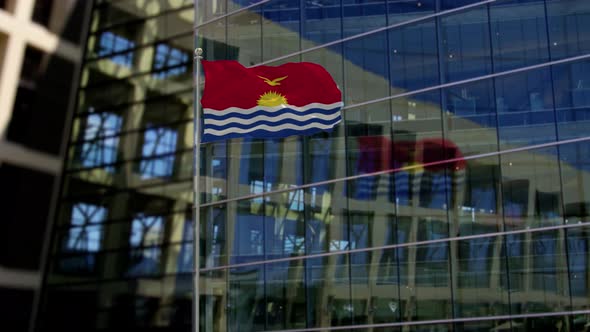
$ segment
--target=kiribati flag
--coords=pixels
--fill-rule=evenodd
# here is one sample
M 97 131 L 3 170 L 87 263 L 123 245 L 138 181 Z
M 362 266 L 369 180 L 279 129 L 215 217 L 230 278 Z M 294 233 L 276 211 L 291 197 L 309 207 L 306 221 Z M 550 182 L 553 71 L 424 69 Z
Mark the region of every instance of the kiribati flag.
M 265 66 L 246 68 L 235 61 L 203 61 L 202 62 L 205 73 L 205 86 L 202 100 L 204 124 L 202 142 L 241 137 L 266 138 L 279 138 L 294 135 L 307 135 L 322 131 L 331 131 L 334 126 L 341 121 L 342 98 L 341 93 L 331 76 L 323 67 L 312 63 L 288 63 L 277 67 Z

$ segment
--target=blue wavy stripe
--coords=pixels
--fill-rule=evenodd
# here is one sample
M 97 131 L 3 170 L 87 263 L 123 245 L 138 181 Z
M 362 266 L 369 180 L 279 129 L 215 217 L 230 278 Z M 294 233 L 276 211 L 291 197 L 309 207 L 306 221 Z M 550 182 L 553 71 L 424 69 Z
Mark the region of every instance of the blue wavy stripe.
M 269 138 L 282 138 L 299 135 L 306 136 L 314 134 L 320 132 L 331 132 L 333 128 L 326 129 L 312 128 L 305 130 L 301 130 L 287 129 L 275 132 L 271 132 L 264 130 L 257 130 L 247 133 L 231 133 L 224 135 L 219 136 L 215 135 L 208 134 L 204 134 L 201 139 L 203 143 L 215 141 L 231 139 L 238 138 L 258 138 L 262 139 Z
M 291 114 L 303 116 L 304 115 L 310 115 L 320 113 L 320 114 L 329 115 L 333 114 L 339 111 L 342 107 L 338 107 L 331 109 L 327 110 L 316 108 L 311 109 L 304 111 L 299 111 L 288 108 L 283 108 L 273 112 L 264 110 L 260 110 L 250 114 L 246 114 L 238 112 L 234 112 L 224 115 L 217 115 L 211 112 L 203 113 L 203 118 L 206 119 L 220 120 L 224 120 L 232 118 L 247 119 L 257 116 L 261 115 L 274 116 L 279 116 L 285 114 Z
M 217 125 L 205 124 L 203 129 L 224 130 L 231 128 L 249 129 L 261 125 L 277 126 L 285 124 L 292 124 L 300 126 L 304 126 L 313 123 L 317 123 L 325 125 L 331 125 L 336 123 L 341 120 L 341 115 L 331 120 L 326 120 L 315 118 L 311 118 L 305 121 L 300 121 L 292 119 L 283 119 L 279 121 L 258 121 L 254 123 L 250 124 L 243 124 L 235 122 L 229 122 L 225 125 Z

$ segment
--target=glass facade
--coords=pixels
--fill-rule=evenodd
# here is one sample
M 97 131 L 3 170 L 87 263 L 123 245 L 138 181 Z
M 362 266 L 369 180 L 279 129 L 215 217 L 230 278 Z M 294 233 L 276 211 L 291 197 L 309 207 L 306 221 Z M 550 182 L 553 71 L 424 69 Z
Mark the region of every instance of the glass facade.
M 237 139 L 200 146 L 200 331 L 586 331 L 590 325 L 590 195 L 590 91 L 590 3 L 586 0 L 402 0 L 196 0 L 196 12 L 191 1 L 162 1 L 143 6 L 134 1 L 96 1 L 72 133 L 41 307 L 41 330 L 82 331 L 109 330 L 154 331 L 190 331 L 192 283 L 192 169 L 193 45 L 203 47 L 205 60 L 234 59 L 247 66 L 305 61 L 318 63 L 329 71 L 344 94 L 343 122 L 331 133 L 281 139 Z

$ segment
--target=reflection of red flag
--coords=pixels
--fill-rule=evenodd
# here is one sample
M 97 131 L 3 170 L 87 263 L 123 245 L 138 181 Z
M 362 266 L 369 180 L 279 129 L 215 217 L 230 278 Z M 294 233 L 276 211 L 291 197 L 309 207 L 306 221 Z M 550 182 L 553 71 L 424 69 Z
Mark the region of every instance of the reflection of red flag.
M 399 167 L 412 161 L 412 156 L 415 155 L 415 151 L 416 147 L 414 142 L 410 141 L 400 141 L 393 144 L 393 163 L 389 168 L 394 168 Z
M 463 169 L 467 166 L 460 149 L 452 141 L 440 138 L 428 138 L 420 140 L 416 142 L 408 141 L 403 141 L 392 143 L 390 139 L 382 136 L 363 136 L 357 138 L 360 152 L 358 161 L 358 167 L 357 171 L 360 173 L 370 173 L 400 167 L 404 164 L 415 162 L 425 164 L 424 169 L 431 171 L 438 171 L 446 169 L 457 170 Z M 454 160 L 449 162 L 443 162 L 446 160 Z
M 417 147 L 419 151 L 421 151 L 419 162 L 423 164 L 436 163 L 435 165 L 428 165 L 424 168 L 431 171 L 437 171 L 445 169 L 450 169 L 454 170 L 465 169 L 466 163 L 460 150 L 452 141 L 440 138 L 426 138 L 428 139 L 423 139 L 417 142 Z M 437 163 L 447 160 L 458 159 L 448 163 Z
M 389 169 L 391 164 L 390 161 L 390 157 L 391 141 L 385 137 L 379 136 L 364 136 L 357 139 L 360 151 L 359 158 L 359 162 L 357 171 L 360 173 L 370 173 Z

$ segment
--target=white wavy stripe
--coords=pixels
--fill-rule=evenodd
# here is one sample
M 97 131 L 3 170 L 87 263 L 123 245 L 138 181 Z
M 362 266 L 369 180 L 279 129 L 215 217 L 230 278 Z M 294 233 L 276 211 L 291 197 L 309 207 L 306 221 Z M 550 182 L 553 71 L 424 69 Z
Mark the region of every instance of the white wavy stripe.
M 283 106 L 283 105 L 271 107 L 258 105 L 248 109 L 245 109 L 237 107 L 232 107 L 222 110 L 217 110 L 210 108 L 203 108 L 204 113 L 208 113 L 216 115 L 221 116 L 229 114 L 236 112 L 243 114 L 250 114 L 260 110 L 271 112 L 285 108 L 288 108 L 297 111 L 305 111 L 314 108 L 329 110 L 339 107 L 343 107 L 343 102 L 338 102 L 330 104 L 311 103 L 301 107 L 290 105 Z
M 237 123 L 247 125 L 260 121 L 268 121 L 277 122 L 286 119 L 291 119 L 299 121 L 307 121 L 313 119 L 319 119 L 328 121 L 336 118 L 340 116 L 340 112 L 335 112 L 334 114 L 326 115 L 319 113 L 315 113 L 304 115 L 297 115 L 288 113 L 276 116 L 259 115 L 252 118 L 247 119 L 235 118 L 233 117 L 222 120 L 206 119 L 204 121 L 205 125 L 215 125 L 219 126 L 226 125 L 232 123 Z
M 326 125 L 317 123 L 312 123 L 304 126 L 300 126 L 295 124 L 285 124 L 277 126 L 270 126 L 266 124 L 244 129 L 242 128 L 230 128 L 222 130 L 206 129 L 204 130 L 204 134 L 209 134 L 217 136 L 222 136 L 231 133 L 246 133 L 251 132 L 257 130 L 265 130 L 271 132 L 276 132 L 287 129 L 301 130 L 302 131 L 308 129 L 314 128 L 323 129 L 328 129 L 334 127 L 339 121 L 337 123 L 331 124 Z

